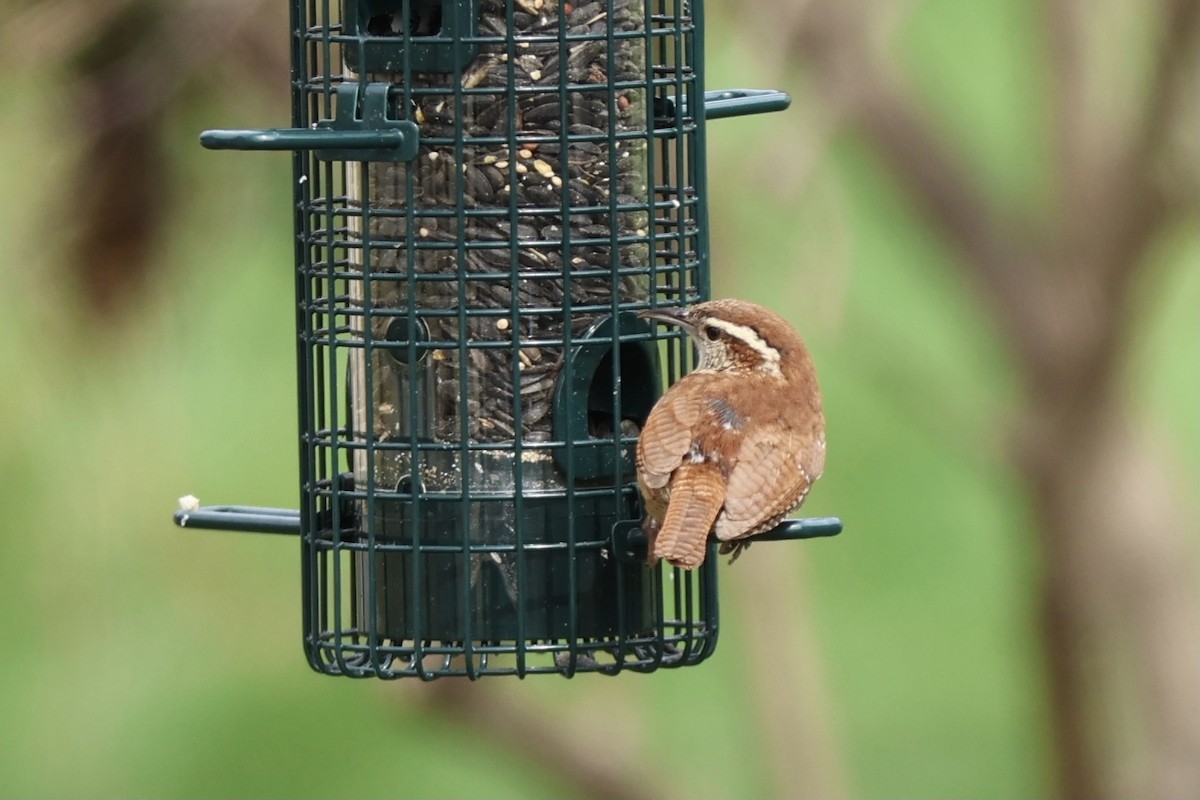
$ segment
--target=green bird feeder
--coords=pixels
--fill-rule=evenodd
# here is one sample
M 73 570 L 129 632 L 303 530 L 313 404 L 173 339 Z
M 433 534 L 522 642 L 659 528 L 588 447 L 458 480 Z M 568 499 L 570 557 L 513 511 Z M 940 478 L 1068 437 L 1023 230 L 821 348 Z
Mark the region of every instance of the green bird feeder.
M 301 486 L 299 511 L 220 506 L 179 511 L 175 520 L 185 527 L 293 534 L 302 542 L 304 643 L 309 662 L 319 672 L 353 676 L 416 677 L 644 672 L 699 663 L 714 651 L 718 633 L 717 554 L 692 573 L 648 564 L 633 460 L 638 433 L 658 396 L 692 364 L 693 350 L 681 332 L 657 334 L 637 311 L 698 302 L 710 294 L 704 129 L 708 119 L 786 109 L 789 97 L 776 91 L 704 91 L 702 3 L 682 0 L 346 0 L 291 3 L 293 128 L 204 132 L 205 148 L 293 152 Z M 837 519 L 790 520 L 762 539 L 797 539 L 838 533 Z

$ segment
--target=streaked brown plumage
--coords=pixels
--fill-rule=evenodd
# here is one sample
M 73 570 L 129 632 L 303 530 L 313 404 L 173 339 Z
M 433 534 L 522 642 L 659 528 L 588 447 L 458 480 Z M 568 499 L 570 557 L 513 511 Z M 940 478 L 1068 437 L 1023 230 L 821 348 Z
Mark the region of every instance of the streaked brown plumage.
M 649 539 L 651 562 L 661 558 L 680 568 L 693 569 L 703 562 L 710 533 L 722 542 L 721 552 L 737 555 L 748 537 L 772 528 L 802 503 L 809 489 L 823 471 L 825 455 L 824 421 L 817 379 L 809 352 L 795 330 L 777 314 L 747 301 L 727 299 L 702 303 L 685 309 L 661 309 L 643 312 L 642 317 L 682 326 L 696 342 L 701 357 L 695 369 L 675 383 L 654 406 L 640 434 L 637 449 L 638 480 L 647 515 L 643 525 Z

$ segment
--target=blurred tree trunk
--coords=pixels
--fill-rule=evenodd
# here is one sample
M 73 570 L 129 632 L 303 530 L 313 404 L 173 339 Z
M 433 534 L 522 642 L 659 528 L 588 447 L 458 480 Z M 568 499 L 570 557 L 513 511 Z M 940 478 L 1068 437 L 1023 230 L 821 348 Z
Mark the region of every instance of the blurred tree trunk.
M 65 205 L 52 211 L 56 229 L 45 233 L 52 241 L 65 236 L 69 243 L 63 279 L 78 297 L 78 307 L 89 315 L 87 322 L 116 327 L 144 297 L 145 286 L 160 266 L 154 261 L 177 194 L 164 144 L 169 117 L 195 98 L 186 90 L 225 91 L 230 99 L 244 92 L 244 84 L 269 83 L 280 98 L 280 113 L 286 113 L 288 54 L 285 5 L 255 0 L 216 0 L 169 5 L 150 0 L 57 0 L 33 4 L 13 14 L 0 36 L 4 56 L 25 67 L 60 73 L 66 78 L 54 87 L 62 96 L 49 98 L 63 109 L 62 124 L 78 144 L 78 156 L 65 175 L 71 189 L 61 192 Z M 211 69 L 231 52 L 231 69 Z M 230 92 L 230 75 L 238 75 L 243 82 Z
M 1180 170 L 1162 170 L 1167 136 L 1188 96 L 1179 81 L 1195 64 L 1200 2 L 1176 0 L 1147 4 L 1145 13 L 1156 14 L 1159 42 L 1142 103 L 1121 127 L 1096 108 L 1107 88 L 1096 84 L 1098 47 L 1085 36 L 1088 7 L 1076 0 L 1044 0 L 1052 82 L 1056 207 L 1049 220 L 1007 218 L 955 156 L 953 144 L 925 117 L 878 52 L 875 25 L 886 8 L 863 0 L 803 3 L 776 0 L 776 8 L 754 18 L 772 21 L 773 35 L 813 77 L 817 90 L 844 123 L 862 132 L 952 251 L 995 317 L 1026 382 L 1026 401 L 1016 429 L 1013 465 L 1029 488 L 1042 555 L 1041 624 L 1061 796 L 1074 798 L 1198 796 L 1200 789 L 1200 634 L 1196 625 L 1197 583 L 1185 512 L 1169 492 L 1167 470 L 1144 433 L 1133 424 L 1120 387 L 1122 360 L 1132 339 L 1130 298 L 1155 237 L 1194 205 L 1178 182 Z M 1120 705 L 1134 708 L 1134 719 L 1114 720 L 1109 712 Z M 1145 733 L 1131 752 L 1126 745 Z

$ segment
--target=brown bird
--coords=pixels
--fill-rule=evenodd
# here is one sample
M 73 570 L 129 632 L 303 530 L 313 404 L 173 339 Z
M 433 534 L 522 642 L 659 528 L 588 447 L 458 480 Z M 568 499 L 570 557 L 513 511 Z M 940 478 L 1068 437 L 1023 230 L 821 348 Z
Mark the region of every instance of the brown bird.
M 725 298 L 682 309 L 659 309 L 642 312 L 641 317 L 681 326 L 698 344 L 699 361 L 693 370 L 670 387 L 653 408 L 641 432 L 637 447 L 637 476 L 646 511 L 643 527 L 649 540 L 651 565 L 661 558 L 678 567 L 693 569 L 703 562 L 710 532 L 722 543 L 720 553 L 733 553 L 732 562 L 748 544 L 744 538 L 771 529 L 802 503 L 811 486 L 823 472 L 826 445 L 820 393 L 811 356 L 797 332 L 778 315 L 752 302 Z

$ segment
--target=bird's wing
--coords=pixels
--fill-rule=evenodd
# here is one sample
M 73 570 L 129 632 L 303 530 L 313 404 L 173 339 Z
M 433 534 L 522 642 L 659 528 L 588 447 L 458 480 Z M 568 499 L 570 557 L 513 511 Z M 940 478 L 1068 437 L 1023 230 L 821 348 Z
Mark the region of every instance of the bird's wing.
M 721 508 L 725 495 L 724 479 L 718 466 L 711 462 L 686 463 L 677 469 L 671 487 L 671 498 L 665 517 L 654 543 L 654 557 L 665 559 L 674 566 L 689 569 L 699 566 L 705 558 L 708 535 Z
M 690 391 L 686 376 L 653 408 L 639 436 L 637 448 L 637 464 L 640 478 L 647 487 L 654 489 L 666 486 L 673 471 L 680 466 L 692 447 L 698 422 L 705 408 L 705 400 L 701 393 Z
M 803 441 L 805 434 L 776 424 L 757 428 L 747 433 L 739 452 L 736 465 L 731 472 L 725 497 L 725 511 L 716 522 L 715 533 L 718 539 L 725 541 L 760 532 L 766 526 L 781 518 L 800 504 L 823 467 L 823 446 L 818 449 Z M 817 455 L 805 455 L 814 450 L 818 450 Z

